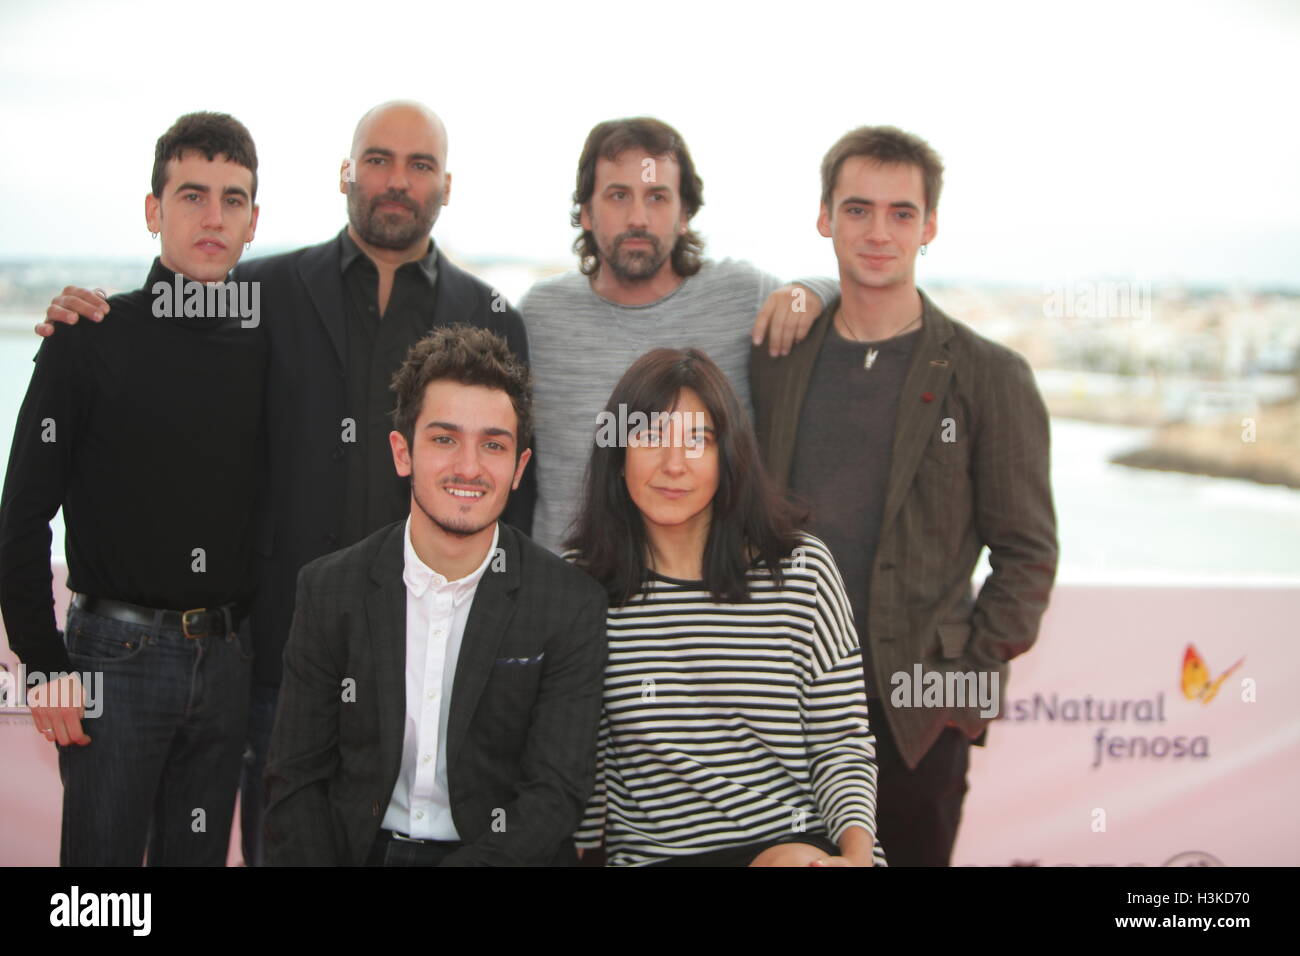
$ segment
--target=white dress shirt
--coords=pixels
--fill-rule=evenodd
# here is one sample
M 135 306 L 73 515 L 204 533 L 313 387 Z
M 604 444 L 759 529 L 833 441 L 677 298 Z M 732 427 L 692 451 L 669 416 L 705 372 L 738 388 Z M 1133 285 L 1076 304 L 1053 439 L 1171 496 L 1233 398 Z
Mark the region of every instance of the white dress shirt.
M 406 601 L 405 712 L 401 769 L 382 823 L 383 828 L 420 839 L 454 841 L 460 839 L 450 811 L 446 755 L 447 729 L 451 694 L 463 635 L 477 587 L 498 545 L 499 527 L 495 528 L 491 545 L 481 565 L 467 576 L 451 582 L 424 564 L 413 549 L 408 515 L 404 545 Z

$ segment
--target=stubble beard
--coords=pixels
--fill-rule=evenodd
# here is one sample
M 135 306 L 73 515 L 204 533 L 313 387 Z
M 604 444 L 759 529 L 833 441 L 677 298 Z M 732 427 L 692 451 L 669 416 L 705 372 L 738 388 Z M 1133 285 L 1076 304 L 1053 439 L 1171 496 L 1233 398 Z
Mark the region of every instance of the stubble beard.
M 459 538 L 469 538 L 492 526 L 500 518 L 500 513 L 478 527 L 474 527 L 464 520 L 455 523 L 439 518 L 424 500 L 413 473 L 411 477 L 412 485 L 412 495 L 416 504 L 429 521 L 448 535 Z M 441 487 L 436 490 L 435 494 L 441 493 Z M 489 490 L 484 487 L 485 497 Z

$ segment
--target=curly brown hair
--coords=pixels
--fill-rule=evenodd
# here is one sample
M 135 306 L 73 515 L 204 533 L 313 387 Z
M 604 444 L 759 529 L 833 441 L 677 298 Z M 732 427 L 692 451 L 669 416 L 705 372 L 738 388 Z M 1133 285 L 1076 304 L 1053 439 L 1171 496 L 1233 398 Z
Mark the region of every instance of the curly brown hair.
M 447 380 L 504 391 L 510 399 L 517 417 L 516 458 L 530 445 L 532 428 L 532 383 L 529 369 L 516 358 L 502 338 L 486 329 L 460 324 L 435 329 L 411 347 L 405 360 L 394 376 L 390 388 L 396 395 L 396 405 L 392 413 L 393 428 L 405 437 L 409 447 L 413 443 L 415 426 L 421 412 L 427 386 L 437 380 Z

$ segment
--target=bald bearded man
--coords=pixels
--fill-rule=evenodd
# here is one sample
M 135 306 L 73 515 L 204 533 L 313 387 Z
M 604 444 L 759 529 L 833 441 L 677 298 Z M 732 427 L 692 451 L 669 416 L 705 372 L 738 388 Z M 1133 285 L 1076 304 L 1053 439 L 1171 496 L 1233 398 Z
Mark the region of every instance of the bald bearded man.
M 329 241 L 290 253 L 245 261 L 234 278 L 260 282 L 261 310 L 271 347 L 264 404 L 270 444 L 267 504 L 255 545 L 258 589 L 249 621 L 255 653 L 249 740 L 242 783 L 241 822 L 245 863 L 258 866 L 262 857 L 263 774 L 281 678 L 281 658 L 292 620 L 298 571 L 315 558 L 350 545 L 409 514 L 410 482 L 395 472 L 388 438 L 394 399 L 388 387 L 410 348 L 435 327 L 462 323 L 487 329 L 504 338 L 513 354 L 527 364 L 528 348 L 520 316 L 499 294 L 440 255 L 430 235 L 440 211 L 451 199 L 452 175 L 447 170 L 448 137 L 443 122 L 426 105 L 395 100 L 372 108 L 357 123 L 350 155 L 342 164 L 338 189 L 347 196 L 348 225 Z M 106 303 L 88 290 L 70 288 L 54 300 L 46 316 L 55 323 L 108 312 Z M 526 533 L 531 531 L 535 483 L 529 470 L 501 519 Z M 57 327 L 47 321 L 36 331 L 49 335 Z

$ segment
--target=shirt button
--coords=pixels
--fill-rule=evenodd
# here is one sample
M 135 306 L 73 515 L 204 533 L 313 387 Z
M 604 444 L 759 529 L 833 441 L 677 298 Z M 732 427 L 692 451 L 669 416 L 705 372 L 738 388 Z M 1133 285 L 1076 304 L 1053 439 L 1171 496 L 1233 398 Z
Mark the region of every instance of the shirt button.
M 414 815 L 417 820 L 421 820 L 425 817 L 423 811 L 417 811 Z
M 437 694 L 436 690 L 429 690 L 426 694 L 426 699 L 432 700 L 436 698 Z
M 428 763 L 432 758 L 431 754 L 427 753 L 423 755 L 422 760 L 424 763 Z

